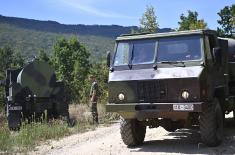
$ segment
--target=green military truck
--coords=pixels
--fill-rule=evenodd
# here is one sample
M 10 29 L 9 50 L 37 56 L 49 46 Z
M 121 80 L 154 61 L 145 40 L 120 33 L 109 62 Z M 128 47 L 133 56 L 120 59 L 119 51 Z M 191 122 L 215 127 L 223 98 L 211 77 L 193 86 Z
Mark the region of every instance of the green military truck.
M 64 91 L 64 83 L 61 81 L 57 81 L 54 69 L 46 62 L 35 59 L 34 60 L 25 65 L 24 67 L 15 69 L 8 69 L 6 72 L 6 79 L 1 81 L 1 85 L 5 87 L 5 107 L 8 125 L 11 130 L 19 130 L 23 119 L 24 120 L 28 120 L 30 122 L 34 120 L 40 120 L 44 117 L 45 119 L 45 114 L 48 119 L 57 118 L 61 116 L 65 117 L 69 124 L 71 123 L 69 117 L 68 104 Z M 44 112 L 47 111 L 47 113 Z
M 187 31 L 151 34 L 123 35 L 116 39 L 115 53 L 111 61 L 109 53 L 107 58 L 110 69 L 109 78 L 109 100 L 106 106 L 107 112 L 117 112 L 122 116 L 120 129 L 122 140 L 126 145 L 131 146 L 142 144 L 144 140 L 146 131 L 146 126 L 153 127 L 163 126 L 167 131 L 172 132 L 180 128 L 187 128 L 200 125 L 201 141 L 209 146 L 216 146 L 220 144 L 223 139 L 223 122 L 225 114 L 235 110 L 235 104 L 234 100 L 235 94 L 235 40 L 217 37 L 216 32 L 211 30 L 195 30 L 193 31 Z

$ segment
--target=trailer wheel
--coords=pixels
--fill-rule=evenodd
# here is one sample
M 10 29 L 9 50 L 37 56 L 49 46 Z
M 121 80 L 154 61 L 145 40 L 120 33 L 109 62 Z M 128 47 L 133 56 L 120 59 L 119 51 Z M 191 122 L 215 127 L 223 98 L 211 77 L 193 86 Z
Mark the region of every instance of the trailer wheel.
M 9 112 L 7 119 L 8 123 L 8 126 L 10 130 L 14 131 L 18 131 L 20 129 L 21 123 L 21 116 L 20 112 Z
M 44 118 L 44 114 L 41 112 L 37 113 L 35 113 L 35 122 L 43 122 Z
M 58 115 L 55 109 L 47 109 L 47 118 L 46 116 L 47 120 L 48 121 L 49 121 L 53 119 L 58 119 L 59 116 Z
M 223 136 L 223 113 L 220 105 L 218 99 L 214 98 L 213 103 L 209 105 L 207 110 L 203 112 L 200 116 L 200 129 L 202 142 L 211 147 L 213 147 L 217 146 L 222 142 Z
M 146 126 L 140 123 L 138 120 L 134 119 L 123 119 L 122 117 L 120 125 L 120 129 L 121 137 L 124 143 L 125 144 L 129 147 L 137 146 L 142 144 L 144 140 L 146 131 Z

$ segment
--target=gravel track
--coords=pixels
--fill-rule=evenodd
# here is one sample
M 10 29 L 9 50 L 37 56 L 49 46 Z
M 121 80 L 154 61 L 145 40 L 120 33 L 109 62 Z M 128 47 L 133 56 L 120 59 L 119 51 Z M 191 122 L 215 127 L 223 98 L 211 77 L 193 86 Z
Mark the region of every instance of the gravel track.
M 235 154 L 235 123 L 231 120 L 226 120 L 225 137 L 223 143 L 218 147 L 211 148 L 207 147 L 201 143 L 199 131 L 196 129 L 180 129 L 175 132 L 168 132 L 161 127 L 150 129 L 148 127 L 146 134 L 145 141 L 143 145 L 138 147 L 132 148 L 127 148 L 123 143 L 121 139 L 119 127 L 119 123 L 115 123 L 107 127 L 100 125 L 97 129 L 93 131 L 89 131 L 85 133 L 77 134 L 69 136 L 57 141 L 50 141 L 42 145 L 37 147 L 37 151 L 32 152 L 29 154 L 35 154 L 62 155 L 66 154 L 71 155 L 75 154 L 80 155 L 110 155 L 133 154 L 137 155 L 160 154 Z

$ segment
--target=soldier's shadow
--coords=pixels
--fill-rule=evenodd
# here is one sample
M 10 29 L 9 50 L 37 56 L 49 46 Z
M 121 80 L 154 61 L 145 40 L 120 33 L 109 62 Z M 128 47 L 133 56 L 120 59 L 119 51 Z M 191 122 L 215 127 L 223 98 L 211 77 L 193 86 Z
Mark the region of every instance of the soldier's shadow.
M 161 154 L 168 153 L 173 153 L 194 154 L 235 154 L 235 122 L 231 123 L 230 120 L 226 120 L 225 133 L 225 137 L 223 142 L 220 146 L 216 147 L 208 147 L 203 144 L 202 144 L 199 131 L 198 129 L 180 129 L 175 132 L 170 132 L 164 136 L 162 140 L 155 140 L 145 141 L 143 145 L 135 148 L 131 148 L 131 152 L 153 152 Z

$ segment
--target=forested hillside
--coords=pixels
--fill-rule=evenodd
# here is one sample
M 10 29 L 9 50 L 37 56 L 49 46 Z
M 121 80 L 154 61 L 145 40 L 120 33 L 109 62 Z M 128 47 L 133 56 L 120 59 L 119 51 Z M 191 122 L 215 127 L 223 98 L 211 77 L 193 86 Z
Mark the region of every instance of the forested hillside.
M 8 17 L 2 16 L 0 14 L 0 23 L 4 23 L 14 25 L 21 28 L 46 32 L 62 33 L 71 34 L 90 35 L 101 36 L 114 38 L 122 34 L 130 33 L 131 29 L 137 30 L 136 29 L 138 28 L 135 26 L 126 27 L 115 25 L 84 25 L 80 24 L 76 25 L 69 25 L 61 24 L 57 22 L 53 21 L 41 21 L 32 19 L 28 19 L 12 17 Z
M 63 34 L 37 31 L 28 29 L 19 28 L 15 26 L 8 24 L 4 24 L 0 23 L 0 47 L 7 45 L 9 45 L 16 52 L 20 52 L 24 56 L 27 58 L 30 58 L 34 56 L 38 55 L 39 51 L 42 50 L 46 51 L 49 55 L 51 55 L 52 49 L 52 47 L 58 39 L 58 38 L 63 37 L 68 38 L 73 36 L 77 37 L 79 41 L 83 43 L 92 54 L 91 57 L 92 59 L 96 58 L 102 58 L 104 57 L 106 52 L 104 51 L 113 50 L 114 43 L 114 39 L 113 39 L 106 37 L 87 35 L 83 35 Z
M 105 57 L 106 51 L 112 51 L 114 46 L 114 41 L 116 37 L 122 34 L 130 33 L 132 29 L 135 30 L 138 28 L 136 26 L 126 27 L 115 25 L 80 25 L 69 25 L 61 24 L 57 22 L 53 21 L 41 21 L 30 19 L 0 16 L 0 47 L 8 45 L 16 52 L 20 52 L 24 57 L 30 58 L 38 54 L 40 50 L 44 50 L 51 56 L 52 47 L 58 38 L 63 37 L 68 38 L 73 36 L 77 37 L 79 41 L 85 45 L 90 52 L 92 60 L 97 60 Z M 159 32 L 166 32 L 172 30 L 168 28 L 160 29 Z

